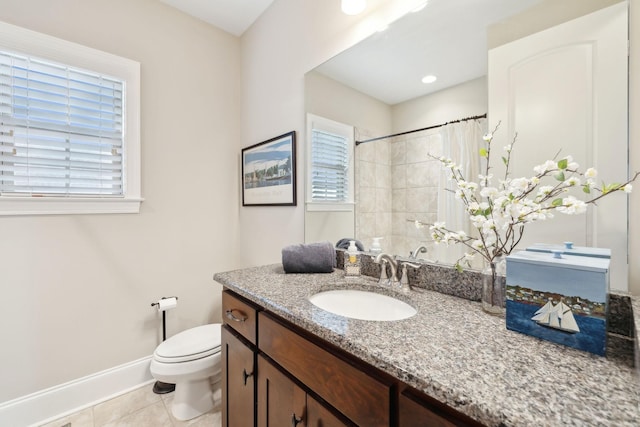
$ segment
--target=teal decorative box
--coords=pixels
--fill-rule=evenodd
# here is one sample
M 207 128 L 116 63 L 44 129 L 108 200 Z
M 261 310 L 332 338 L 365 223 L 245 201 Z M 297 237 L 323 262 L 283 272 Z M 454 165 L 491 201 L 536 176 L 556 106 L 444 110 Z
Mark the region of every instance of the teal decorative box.
M 507 256 L 506 295 L 506 325 L 508 329 L 523 333 L 585 351 L 604 356 L 606 348 L 606 319 L 609 285 L 609 259 L 583 256 L 567 255 L 559 251 L 551 253 L 528 251 L 522 251 Z
M 551 253 L 554 251 L 561 251 L 563 254 L 601 258 L 611 258 L 611 249 L 588 247 L 574 247 L 572 242 L 566 242 L 563 244 L 553 244 L 537 243 L 526 248 L 527 251 L 542 252 Z

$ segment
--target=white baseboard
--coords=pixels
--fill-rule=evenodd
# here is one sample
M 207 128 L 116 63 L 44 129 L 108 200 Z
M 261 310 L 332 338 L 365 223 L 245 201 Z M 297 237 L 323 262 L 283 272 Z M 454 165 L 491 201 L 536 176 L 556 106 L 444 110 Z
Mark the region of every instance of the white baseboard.
M 0 404 L 0 426 L 13 426 L 17 427 L 41 425 L 102 402 L 154 381 L 149 370 L 151 356 L 143 358 L 56 386 Z

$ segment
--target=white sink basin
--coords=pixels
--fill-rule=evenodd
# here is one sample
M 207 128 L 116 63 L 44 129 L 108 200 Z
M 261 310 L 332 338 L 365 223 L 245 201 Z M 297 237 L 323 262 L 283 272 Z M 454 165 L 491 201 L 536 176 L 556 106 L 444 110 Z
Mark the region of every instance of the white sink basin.
M 408 304 L 402 301 L 392 297 L 372 292 L 356 290 L 343 290 L 326 291 L 315 294 L 309 297 L 310 302 L 320 308 L 331 313 L 354 319 L 378 321 L 386 321 L 401 320 L 409 318 L 416 314 L 416 310 Z

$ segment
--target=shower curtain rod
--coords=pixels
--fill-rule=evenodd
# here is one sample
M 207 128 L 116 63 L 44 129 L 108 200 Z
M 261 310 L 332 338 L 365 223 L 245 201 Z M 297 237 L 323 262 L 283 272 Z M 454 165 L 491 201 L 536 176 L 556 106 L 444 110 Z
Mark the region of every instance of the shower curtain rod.
M 457 123 L 465 121 L 486 118 L 487 114 L 485 114 L 469 117 L 448 122 L 419 129 L 412 130 L 394 134 L 373 138 L 361 141 L 355 141 L 355 145 L 357 146 L 363 143 L 371 142 L 375 141 L 408 134 L 413 133 L 445 126 L 449 124 Z

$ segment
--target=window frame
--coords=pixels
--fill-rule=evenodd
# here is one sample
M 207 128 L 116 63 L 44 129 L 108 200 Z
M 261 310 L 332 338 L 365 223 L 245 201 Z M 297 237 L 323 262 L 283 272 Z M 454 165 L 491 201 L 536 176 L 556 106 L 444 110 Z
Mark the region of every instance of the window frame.
M 307 211 L 322 211 L 349 212 L 354 210 L 355 202 L 355 191 L 354 150 L 355 146 L 354 127 L 343 123 L 312 114 L 308 113 L 306 130 L 307 138 L 307 151 L 306 195 L 305 202 Z M 312 131 L 315 129 L 322 130 L 344 136 L 347 140 L 348 147 L 347 148 L 349 161 L 348 165 L 347 178 L 349 184 L 347 194 L 347 200 L 339 202 L 335 201 L 322 201 L 312 200 L 312 174 L 313 170 L 312 159 Z
M 140 63 L 135 61 L 65 40 L 9 24 L 0 21 L 0 49 L 22 55 L 34 57 L 118 78 L 124 82 L 123 118 L 124 134 L 123 166 L 124 180 L 123 197 L 80 196 L 82 195 L 60 196 L 0 195 L 0 215 L 78 214 L 119 213 L 138 213 L 143 200 L 141 196 L 140 115 Z

